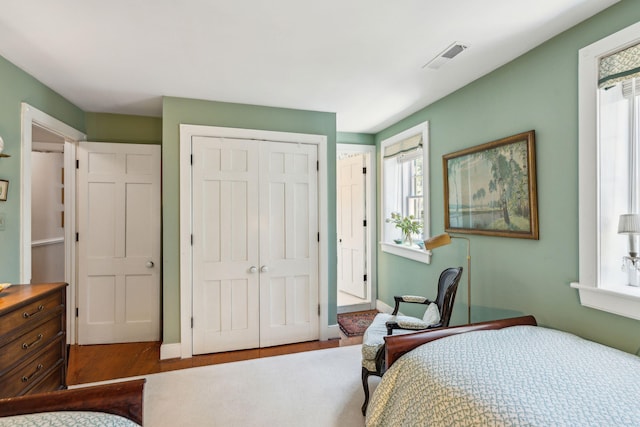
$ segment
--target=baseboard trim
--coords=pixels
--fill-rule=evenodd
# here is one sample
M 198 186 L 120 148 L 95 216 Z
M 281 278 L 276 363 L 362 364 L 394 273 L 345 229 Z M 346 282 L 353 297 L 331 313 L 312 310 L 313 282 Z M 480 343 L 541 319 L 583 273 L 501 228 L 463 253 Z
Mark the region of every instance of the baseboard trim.
M 340 333 L 339 328 L 337 324 L 333 324 L 335 325 L 329 325 L 321 332 L 323 332 L 320 338 L 321 341 L 340 338 Z
M 160 360 L 172 359 L 177 358 L 181 358 L 182 354 L 181 353 L 181 343 L 174 343 L 166 344 L 162 343 L 160 347 Z
M 360 303 L 362 304 L 357 304 L 341 306 L 337 307 L 337 314 L 341 314 L 362 311 L 367 311 L 372 309 L 372 304 L 370 303 Z
M 380 300 L 376 300 L 376 308 L 379 312 L 386 313 L 391 313 L 393 312 L 393 308 L 382 301 Z
M 172 343 L 166 344 L 162 343 L 160 347 L 160 360 L 164 360 L 178 358 L 182 357 L 181 347 L 181 343 Z M 325 328 L 323 328 L 322 333 L 320 339 L 322 341 L 327 340 L 336 339 L 340 338 L 340 333 L 339 328 L 337 324 L 333 325 L 329 325 Z

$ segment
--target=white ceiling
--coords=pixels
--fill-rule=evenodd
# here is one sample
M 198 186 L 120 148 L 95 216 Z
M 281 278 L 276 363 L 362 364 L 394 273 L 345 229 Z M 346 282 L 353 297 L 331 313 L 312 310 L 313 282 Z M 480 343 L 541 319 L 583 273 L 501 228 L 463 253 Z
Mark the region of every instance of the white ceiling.
M 171 96 L 331 112 L 337 113 L 337 131 L 374 133 L 450 93 L 613 4 L 619 0 L 196 0 L 3 0 L 0 9 L 0 54 L 86 111 L 161 116 L 161 96 Z M 437 71 L 421 67 L 455 41 L 469 45 L 468 49 Z

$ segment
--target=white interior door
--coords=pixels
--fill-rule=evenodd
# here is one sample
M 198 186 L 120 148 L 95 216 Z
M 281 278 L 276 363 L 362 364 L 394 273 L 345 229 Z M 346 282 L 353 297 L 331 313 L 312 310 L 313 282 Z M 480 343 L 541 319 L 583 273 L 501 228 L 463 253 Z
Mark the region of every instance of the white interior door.
M 365 175 L 363 171 L 364 165 L 364 154 L 353 154 L 345 158 L 338 160 L 338 193 L 337 197 L 338 209 L 337 221 L 338 241 L 338 265 L 337 271 L 338 289 L 363 299 L 367 297 L 365 274 L 366 246 L 365 223 Z
M 261 266 L 260 283 L 260 345 L 264 347 L 318 339 L 319 335 L 318 320 L 318 194 L 317 147 L 313 145 L 270 142 L 261 144 L 260 215 L 260 262 Z
M 160 322 L 160 145 L 123 144 L 80 142 L 78 149 L 78 306 L 78 344 L 92 344 L 159 340 Z
M 253 348 L 317 339 L 319 335 L 318 318 L 318 270 L 317 149 L 315 145 L 296 144 L 208 137 L 193 137 L 192 152 L 193 272 L 193 353 L 197 354 Z
M 259 202 L 259 157 L 258 142 L 246 140 L 232 140 L 208 137 L 196 137 L 192 141 L 193 265 L 193 354 L 199 354 L 259 347 L 259 256 L 258 252 Z

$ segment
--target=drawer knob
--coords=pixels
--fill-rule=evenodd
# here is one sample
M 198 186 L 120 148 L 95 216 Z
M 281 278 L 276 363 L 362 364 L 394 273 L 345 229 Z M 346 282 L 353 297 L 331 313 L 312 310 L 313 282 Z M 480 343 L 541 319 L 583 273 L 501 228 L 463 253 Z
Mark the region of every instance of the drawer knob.
M 39 305 L 36 312 L 30 313 L 24 312 L 23 314 L 23 318 L 27 319 L 37 314 L 43 310 L 44 310 L 44 305 Z
M 35 375 L 41 370 L 44 368 L 42 364 L 38 364 L 35 371 L 28 376 L 24 376 L 21 378 L 22 382 L 27 382 Z
M 36 340 L 29 344 L 25 343 L 22 344 L 22 348 L 26 350 L 27 349 L 28 349 L 43 339 L 43 335 L 41 332 L 39 335 L 38 333 Z

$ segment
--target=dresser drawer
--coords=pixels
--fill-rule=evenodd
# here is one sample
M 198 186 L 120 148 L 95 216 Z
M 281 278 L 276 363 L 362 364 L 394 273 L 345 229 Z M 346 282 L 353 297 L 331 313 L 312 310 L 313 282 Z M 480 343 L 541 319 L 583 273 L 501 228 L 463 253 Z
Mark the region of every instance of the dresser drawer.
M 65 369 L 64 364 L 60 363 L 57 368 L 53 370 L 40 381 L 31 388 L 32 389 L 27 390 L 25 394 L 32 394 L 48 392 L 66 388 L 65 383 L 66 370 Z
M 2 317 L 2 322 L 0 322 L 0 337 L 12 331 L 23 327 L 28 328 L 33 326 L 42 319 L 63 308 L 63 302 L 64 294 L 61 292 L 55 292 L 39 300 L 35 301 L 8 313 Z
M 44 348 L 42 352 L 36 354 L 16 367 L 0 377 L 0 396 L 4 397 L 22 395 L 29 389 L 48 375 L 52 369 L 57 368 L 59 364 L 64 366 L 64 353 L 66 344 L 61 336 Z
M 0 348 L 0 375 L 10 368 L 36 352 L 56 338 L 64 333 L 64 327 L 61 316 L 55 316 L 45 322 L 38 325 L 35 328 L 24 333 L 9 343 Z

